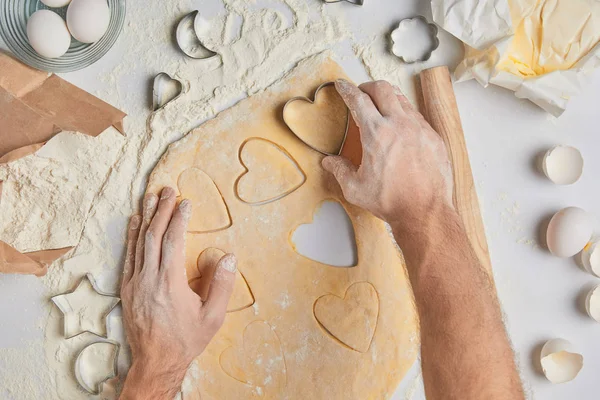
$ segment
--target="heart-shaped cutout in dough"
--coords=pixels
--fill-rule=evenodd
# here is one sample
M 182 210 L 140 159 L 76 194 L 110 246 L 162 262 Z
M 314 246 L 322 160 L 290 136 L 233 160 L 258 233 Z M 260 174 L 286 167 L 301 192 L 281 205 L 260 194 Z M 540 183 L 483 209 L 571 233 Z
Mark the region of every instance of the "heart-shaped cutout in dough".
M 198 168 L 192 167 L 182 172 L 178 179 L 178 187 L 182 198 L 189 199 L 192 204 L 192 213 L 188 227 L 188 232 L 195 233 L 205 233 L 219 231 L 230 227 L 232 223 L 227 206 L 220 192 L 214 182 L 205 172 Z
M 291 234 L 291 240 L 294 250 L 301 255 L 312 260 L 325 264 L 337 267 L 354 267 L 358 264 L 357 249 L 353 225 L 343 206 L 335 201 L 323 201 L 314 214 L 312 222 L 298 226 Z
M 245 328 L 241 342 L 224 350 L 219 359 L 221 367 L 226 374 L 243 383 L 261 388 L 265 392 L 274 394 L 282 393 L 286 384 L 286 366 L 280 341 L 272 327 L 266 321 L 254 321 Z M 277 396 L 267 396 L 267 398 L 274 398 Z
M 296 97 L 288 101 L 284 107 L 283 114 L 284 121 L 291 130 L 300 140 L 313 149 L 327 155 L 338 155 L 343 147 L 348 131 L 350 113 L 344 101 L 337 91 L 333 82 L 327 82 L 319 87 L 315 92 L 314 101 L 304 97 Z
M 375 288 L 369 282 L 360 282 L 352 285 L 348 288 L 343 299 L 332 294 L 325 295 L 317 299 L 314 305 L 314 315 L 321 326 L 333 337 L 353 350 L 363 353 L 368 351 L 376 329 L 379 310 L 379 300 Z
M 204 302 L 207 298 L 210 287 L 216 268 L 217 264 L 225 254 L 222 250 L 215 248 L 207 248 L 199 256 L 197 262 L 197 268 L 192 274 L 188 276 L 188 283 L 194 292 L 200 296 Z M 245 278 L 238 268 L 236 272 L 236 279 L 234 284 L 234 288 L 227 307 L 227 312 L 233 312 L 240 311 L 253 305 L 255 300 L 250 288 Z
M 280 199 L 290 194 L 300 187 L 306 180 L 306 176 L 292 156 L 279 146 L 272 142 L 261 138 L 251 138 L 241 146 L 239 155 L 240 161 L 246 170 L 238 179 L 236 183 L 236 193 L 241 200 L 252 205 L 262 205 Z

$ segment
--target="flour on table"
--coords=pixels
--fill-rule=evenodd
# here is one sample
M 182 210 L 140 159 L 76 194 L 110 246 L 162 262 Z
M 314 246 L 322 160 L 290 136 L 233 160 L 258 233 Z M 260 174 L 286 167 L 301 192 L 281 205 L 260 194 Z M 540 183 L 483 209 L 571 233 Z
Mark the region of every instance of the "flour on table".
M 210 27 L 203 38 L 208 46 L 220 54 L 219 60 L 190 60 L 171 46 L 174 23 L 195 8 L 195 2 L 188 0 L 165 1 L 129 2 L 124 29 L 113 51 L 120 51 L 120 62 L 110 71 L 99 76 L 104 88 L 95 95 L 130 114 L 124 121 L 126 137 L 108 131 L 95 138 L 69 133 L 59 134 L 36 154 L 0 167 L 0 179 L 5 180 L 0 214 L 11 216 L 10 221 L 0 220 L 0 238 L 22 251 L 69 246 L 76 246 L 67 260 L 54 263 L 43 281 L 48 289 L 48 297 L 69 291 L 87 273 L 92 273 L 103 291 L 118 293 L 124 245 L 113 239 L 123 238 L 128 217 L 139 208 L 139 201 L 146 185 L 146 177 L 168 145 L 184 136 L 192 128 L 243 98 L 262 90 L 285 75 L 298 61 L 327 49 L 349 36 L 342 21 L 329 15 L 320 2 L 299 0 L 273 0 L 264 6 L 243 0 L 223 0 L 224 7 L 218 15 L 207 17 Z M 32 382 L 25 384 L 20 374 L 5 374 L 0 384 L 3 390 L 11 390 L 9 398 L 20 399 L 42 398 L 55 399 L 87 398 L 74 381 L 72 366 L 75 355 L 86 345 L 98 339 L 92 335 L 85 334 L 66 341 L 62 332 L 62 313 L 54 306 L 48 306 L 47 320 L 42 321 L 47 336 L 43 347 L 38 344 L 33 352 L 20 350 L 17 358 L 13 349 L 0 349 L 0 364 L 13 361 L 11 369 L 31 372 L 27 377 L 44 375 L 41 393 Z M 136 101 L 133 92 L 148 89 L 124 85 L 132 72 L 140 69 L 147 71 L 149 80 L 157 73 L 163 71 L 184 82 L 184 91 L 181 97 L 153 115 L 149 115 L 149 106 Z M 120 375 L 125 376 L 128 353 L 126 348 L 122 350 Z M 41 349 L 45 350 L 47 365 L 40 365 L 38 360 Z M 115 398 L 115 394 L 103 394 L 101 398 Z M 238 20 L 240 27 L 239 32 L 232 32 Z

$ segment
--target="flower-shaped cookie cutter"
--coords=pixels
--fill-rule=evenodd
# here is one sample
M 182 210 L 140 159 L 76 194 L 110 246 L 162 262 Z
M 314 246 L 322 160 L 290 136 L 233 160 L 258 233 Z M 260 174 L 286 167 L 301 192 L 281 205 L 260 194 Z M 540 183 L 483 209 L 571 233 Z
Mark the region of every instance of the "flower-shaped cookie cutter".
M 65 333 L 68 331 L 68 323 L 66 318 L 64 318 L 64 332 L 67 340 L 76 337 L 85 333 L 89 333 L 100 337 L 106 339 L 108 338 L 108 316 L 120 302 L 120 298 L 114 295 L 104 292 L 99 289 L 95 280 L 92 274 L 88 272 L 80 281 L 72 291 L 51 297 L 50 299 L 59 309 L 63 314 L 65 316 L 74 312 L 66 307 L 69 305 L 61 301 L 62 298 L 68 295 L 75 293 L 81 286 L 86 279 L 89 282 L 95 292 L 99 295 L 108 298 L 114 299 L 112 305 L 103 316 L 103 320 L 105 321 L 105 334 L 101 334 L 90 330 L 82 330 L 70 336 Z
M 336 3 L 345 2 L 358 6 L 363 6 L 364 4 L 364 0 L 322 0 L 326 3 L 329 4 Z
M 437 26 L 434 24 L 429 22 L 426 17 L 419 15 L 418 16 L 401 20 L 397 28 L 392 31 L 390 36 L 392 43 L 392 53 L 398 57 L 403 62 L 407 64 L 412 64 L 418 62 L 423 62 L 429 60 L 435 50 L 439 47 L 440 43 L 438 36 L 439 31 Z M 407 59 L 406 56 L 398 44 L 399 38 L 406 34 L 409 29 L 413 28 L 417 24 L 422 24 L 427 27 L 428 38 L 430 42 L 428 47 L 421 57 L 413 59 Z
M 345 131 L 338 153 L 334 154 L 328 153 L 316 148 L 308 143 L 296 132 L 290 127 L 288 123 L 285 119 L 285 116 L 283 119 L 285 123 L 295 136 L 308 147 L 324 155 L 329 156 L 339 156 L 343 149 L 347 139 L 349 131 L 350 125 L 350 112 L 348 109 L 348 115 L 346 124 Z M 330 86 L 335 86 L 335 82 L 325 82 L 316 89 L 314 93 L 313 99 L 303 96 L 297 96 L 292 98 L 285 103 L 283 110 L 283 115 L 285 115 L 285 112 L 289 105 L 297 101 L 304 101 L 309 103 L 314 104 L 317 98 L 319 92 L 324 88 Z
M 92 343 L 84 347 L 78 354 L 75 360 L 75 376 L 78 383 L 82 389 L 93 395 L 98 395 L 102 393 L 104 384 L 110 380 L 118 376 L 118 362 L 121 345 L 117 342 L 108 340 L 110 341 L 100 341 Z M 112 365 L 112 374 L 108 376 L 100 382 L 99 382 L 95 388 L 92 388 L 88 386 L 83 376 L 82 358 L 87 350 L 99 344 L 109 344 L 115 346 L 115 352 Z

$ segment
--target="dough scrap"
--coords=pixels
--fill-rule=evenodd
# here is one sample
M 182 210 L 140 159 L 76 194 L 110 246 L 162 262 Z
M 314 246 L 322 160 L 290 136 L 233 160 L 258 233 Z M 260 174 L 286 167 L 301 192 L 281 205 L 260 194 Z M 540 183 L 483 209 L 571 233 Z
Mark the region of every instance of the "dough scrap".
M 240 149 L 240 161 L 247 171 L 240 176 L 236 184 L 237 192 L 240 199 L 250 204 L 258 205 L 277 200 L 290 194 L 300 187 L 306 181 L 306 176 L 295 160 L 284 150 L 274 143 L 261 138 L 252 138 L 245 142 Z
M 263 321 L 255 321 L 247 326 L 244 330 L 241 342 L 234 347 L 230 347 L 224 350 L 220 357 L 220 364 L 224 372 L 231 377 L 245 384 L 260 388 L 259 392 L 267 392 L 272 396 L 280 393 L 286 384 L 286 369 L 284 357 L 279 339 L 271 326 Z
M 189 278 L 197 268 L 198 255 L 206 248 L 213 247 L 235 254 L 255 299 L 254 305 L 237 312 L 228 313 L 222 327 L 193 365 L 198 366 L 188 373 L 183 393 L 184 400 L 201 393 L 202 400 L 241 399 L 389 399 L 402 378 L 413 364 L 418 354 L 418 326 L 410 285 L 403 267 L 403 259 L 382 221 L 365 211 L 346 202 L 335 179 L 321 167 L 322 155 L 302 143 L 289 129 L 281 117 L 282 106 L 291 98 L 298 95 L 311 96 L 322 83 L 346 77 L 341 68 L 324 54 L 303 61 L 284 79 L 270 88 L 239 103 L 192 131 L 179 141 L 171 145 L 152 173 L 147 191 L 158 194 L 164 186 L 174 186 L 181 172 L 191 168 L 198 168 L 208 173 L 221 192 L 234 223 L 226 230 L 201 234 L 189 233 L 186 238 L 186 268 Z M 239 161 L 240 147 L 249 139 L 258 137 L 277 143 L 296 160 L 306 174 L 306 182 L 291 195 L 263 205 L 250 205 L 237 197 L 235 182 L 245 170 Z M 359 261 L 354 268 L 336 268 L 318 263 L 298 254 L 289 243 L 290 232 L 299 225 L 311 220 L 314 212 L 325 199 L 342 203 L 354 227 Z M 371 344 L 365 353 L 355 351 L 334 339 L 315 321 L 314 304 L 320 296 L 331 294 L 342 295 L 355 282 L 368 282 L 376 288 L 379 301 L 377 325 Z M 285 386 L 254 387 L 241 381 L 247 379 L 257 380 L 260 372 L 243 370 L 246 376 L 229 371 L 236 379 L 225 373 L 220 361 L 222 353 L 228 348 L 241 349 L 239 344 L 246 328 L 256 321 L 263 321 L 272 327 L 278 338 L 285 362 Z M 265 331 L 261 341 L 269 341 L 270 334 Z M 275 381 L 282 382 L 281 378 L 274 376 Z
M 192 202 L 192 214 L 188 228 L 188 232 L 200 233 L 217 231 L 225 229 L 231 226 L 232 222 L 225 202 L 217 187 L 211 178 L 203 171 L 197 168 L 189 168 L 180 174 L 177 185 L 182 197 L 188 199 Z
M 321 88 L 315 95 L 314 102 L 301 99 L 293 101 L 286 106 L 283 117 L 288 126 L 300 139 L 310 146 L 322 152 L 330 154 L 338 154 L 343 144 L 348 124 L 349 110 L 333 84 Z
M 203 301 L 207 299 L 210 286 L 218 261 L 226 254 L 222 250 L 215 248 L 207 248 L 199 255 L 197 263 L 197 267 L 192 276 L 188 276 L 188 283 L 194 292 L 200 296 Z M 249 287 L 245 279 L 238 266 L 234 288 L 227 307 L 227 312 L 235 312 L 249 307 L 253 305 L 255 300 Z
M 375 288 L 369 282 L 359 282 L 350 286 L 342 298 L 332 294 L 321 296 L 315 303 L 314 310 L 315 318 L 328 333 L 341 342 L 354 350 L 364 353 L 368 351 L 371 342 L 376 329 L 379 306 L 379 302 Z

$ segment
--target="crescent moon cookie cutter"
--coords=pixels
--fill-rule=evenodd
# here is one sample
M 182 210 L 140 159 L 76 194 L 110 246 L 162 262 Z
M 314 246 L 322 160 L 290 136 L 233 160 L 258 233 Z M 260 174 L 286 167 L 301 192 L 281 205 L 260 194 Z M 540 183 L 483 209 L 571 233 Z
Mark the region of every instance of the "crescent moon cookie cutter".
M 303 96 L 297 96 L 290 99 L 286 102 L 283 108 L 283 120 L 286 125 L 295 136 L 308 147 L 324 155 L 329 156 L 340 156 L 347 139 L 349 131 L 350 123 L 350 110 L 346 107 L 347 112 L 347 116 L 345 130 L 344 135 L 337 153 L 329 153 L 317 148 L 312 145 L 308 143 L 296 132 L 293 129 L 288 123 L 285 118 L 285 112 L 289 107 L 289 105 L 293 103 L 298 101 L 302 101 L 307 102 L 314 105 L 319 92 L 324 88 L 331 86 L 335 86 L 335 82 L 330 81 L 322 84 L 315 90 L 312 101 L 310 98 Z M 345 1 L 343 0 L 337 0 L 340 1 Z
M 195 10 L 182 18 L 178 24 L 176 30 L 176 41 L 179 48 L 184 54 L 193 59 L 209 59 L 220 56 L 218 53 L 208 48 L 198 36 L 196 29 L 197 22 L 200 15 L 199 10 Z
M 110 380 L 118 376 L 118 363 L 121 346 L 119 342 L 108 340 L 106 341 L 98 341 L 85 346 L 76 356 L 74 367 L 76 380 L 80 387 L 87 392 L 95 396 L 100 394 L 103 390 L 104 384 Z M 107 344 L 115 347 L 111 374 L 109 375 L 101 381 L 97 383 L 95 388 L 89 387 L 83 376 L 84 376 L 82 362 L 87 350 L 99 344 Z
M 104 292 L 99 289 L 95 280 L 92 274 L 88 273 L 78 283 L 74 290 L 51 297 L 50 299 L 59 309 L 63 314 L 63 332 L 67 340 L 76 337 L 85 333 L 89 333 L 108 340 L 108 335 L 109 331 L 108 326 L 108 318 L 111 313 L 116 307 L 120 303 L 121 299 L 115 295 Z M 74 312 L 69 301 L 64 298 L 78 291 L 78 290 L 87 279 L 95 293 L 108 299 L 113 299 L 112 303 L 102 317 L 105 327 L 104 333 L 95 332 L 89 329 L 79 329 L 77 333 L 71 334 L 66 332 L 70 332 L 69 325 L 69 318 Z
M 434 51 L 439 47 L 440 43 L 438 36 L 439 31 L 438 27 L 434 23 L 430 23 L 427 18 L 421 15 L 401 20 L 396 28 L 391 32 L 390 36 L 392 44 L 391 52 L 406 64 L 413 64 L 419 62 L 424 62 L 430 59 Z M 402 38 L 405 38 L 411 29 L 419 28 L 419 25 L 427 30 L 425 40 L 430 41 L 425 46 L 427 47 L 420 56 L 410 58 L 405 52 L 405 42 L 402 42 Z M 423 32 L 419 32 L 422 40 Z M 409 38 L 410 42 L 414 42 L 414 39 Z M 412 46 L 420 44 L 418 42 Z
M 350 4 L 358 6 L 363 6 L 364 4 L 364 0 L 323 0 L 324 2 L 328 4 L 344 2 L 350 3 Z

